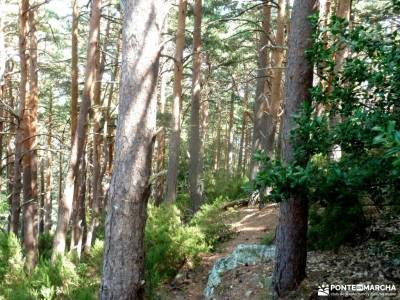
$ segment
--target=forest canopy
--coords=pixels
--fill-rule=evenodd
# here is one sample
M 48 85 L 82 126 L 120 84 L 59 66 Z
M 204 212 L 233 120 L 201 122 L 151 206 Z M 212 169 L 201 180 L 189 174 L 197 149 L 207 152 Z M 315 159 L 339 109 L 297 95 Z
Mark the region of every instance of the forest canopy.
M 265 299 L 313 299 L 326 292 L 338 296 L 335 284 L 381 284 L 400 289 L 400 17 L 400 2 L 396 0 L 256 0 L 170 0 L 89 0 L 0 0 L 0 299 L 242 299 L 246 297 Z M 322 262 L 331 262 L 336 266 L 331 268 Z

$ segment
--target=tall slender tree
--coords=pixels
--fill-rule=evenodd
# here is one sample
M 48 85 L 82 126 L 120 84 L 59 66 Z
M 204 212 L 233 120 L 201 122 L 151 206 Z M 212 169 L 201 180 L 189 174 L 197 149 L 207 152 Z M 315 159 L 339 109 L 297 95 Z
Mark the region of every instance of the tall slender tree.
M 105 250 L 100 299 L 144 299 L 144 231 L 146 220 L 147 203 L 150 195 L 150 186 L 149 181 L 151 170 L 152 149 L 155 139 L 156 111 L 156 91 L 161 45 L 161 33 L 168 8 L 168 1 L 160 0 L 151 0 L 145 1 L 129 0 L 124 2 L 122 59 L 118 124 L 116 132 L 115 153 L 115 162 L 108 197 L 108 206 L 106 223 Z
M 200 118 L 201 96 L 201 33 L 202 11 L 202 0 L 195 0 L 193 9 L 194 19 L 193 46 L 192 96 L 191 104 L 190 127 L 190 136 L 189 151 L 190 155 L 189 160 L 189 187 L 192 206 L 192 211 L 196 212 L 202 203 L 203 199 L 203 191 L 202 174 L 203 170 L 201 152 L 202 145 L 200 131 Z
M 312 28 L 309 18 L 313 13 L 316 2 L 315 0 L 295 0 L 294 3 L 290 27 L 291 28 L 288 39 L 288 61 L 286 79 L 284 106 L 284 112 L 282 120 L 282 151 L 281 156 L 284 163 L 288 164 L 294 159 L 294 147 L 293 140 L 290 139 L 290 133 L 295 127 L 294 115 L 299 112 L 300 106 L 306 101 L 310 101 L 310 95 L 309 90 L 312 86 L 313 72 L 313 67 L 306 57 L 306 50 L 311 47 Z M 276 243 L 277 247 L 276 262 L 273 275 L 273 287 L 278 296 L 283 297 L 290 291 L 295 290 L 305 277 L 306 273 L 306 261 L 307 253 L 306 244 L 307 230 L 308 208 L 307 200 L 292 190 L 288 199 L 280 203 L 279 222 L 277 229 Z
M 276 24 L 275 45 L 271 56 L 272 64 L 273 64 L 271 84 L 271 98 L 270 105 L 268 110 L 266 127 L 267 129 L 267 139 L 266 143 L 267 148 L 267 152 L 270 157 L 273 155 L 275 148 L 275 139 L 277 131 L 279 119 L 279 111 L 282 101 L 282 76 L 283 72 L 284 50 L 285 27 L 286 19 L 286 0 L 278 0 L 278 8 L 276 20 Z
M 46 156 L 45 185 L 44 210 L 44 230 L 47 234 L 50 232 L 52 225 L 52 186 L 53 182 L 52 165 L 52 138 L 53 130 L 52 132 L 53 122 L 53 93 L 50 91 L 48 106 L 48 117 L 47 148 Z
M 36 148 L 37 144 L 38 104 L 38 74 L 37 49 L 36 26 L 36 19 L 37 7 L 30 7 L 28 14 L 29 26 L 29 94 L 25 101 L 25 109 L 22 120 L 23 136 L 23 158 L 22 162 L 23 172 L 23 196 L 24 200 L 23 209 L 23 243 L 26 254 L 26 268 L 31 272 L 36 265 L 38 257 L 38 184 L 37 152 Z
M 181 127 L 181 115 L 183 98 L 182 91 L 183 67 L 183 52 L 185 45 L 185 32 L 186 22 L 187 0 L 179 0 L 178 24 L 176 38 L 176 44 L 174 62 L 174 78 L 172 102 L 171 134 L 169 140 L 169 150 L 168 167 L 166 187 L 166 201 L 169 203 L 175 201 L 177 193 L 177 182 L 179 162 L 179 158 Z
M 263 5 L 262 12 L 263 19 L 262 24 L 263 29 L 260 35 L 258 55 L 258 66 L 256 92 L 254 106 L 253 126 L 252 147 L 252 153 L 266 149 L 267 139 L 267 132 L 266 115 L 269 104 L 269 86 L 267 80 L 267 68 L 270 60 L 269 57 L 270 52 L 268 46 L 270 35 L 271 12 L 270 3 L 266 0 Z M 259 164 L 256 160 L 252 158 L 250 168 L 250 178 L 254 178 L 259 169 Z
M 65 180 L 65 185 L 62 197 L 59 203 L 57 226 L 54 239 L 53 248 L 53 259 L 59 255 L 63 255 L 65 250 L 67 230 L 71 215 L 74 195 L 74 190 L 80 162 L 83 152 L 87 134 L 88 114 L 93 96 L 96 73 L 96 53 L 98 45 L 98 34 L 100 25 L 101 7 L 101 0 L 93 0 L 91 4 L 91 13 L 89 29 L 89 40 L 87 52 L 87 59 L 85 77 L 85 84 L 79 111 L 79 115 L 76 130 L 72 144 L 71 154 L 67 174 Z

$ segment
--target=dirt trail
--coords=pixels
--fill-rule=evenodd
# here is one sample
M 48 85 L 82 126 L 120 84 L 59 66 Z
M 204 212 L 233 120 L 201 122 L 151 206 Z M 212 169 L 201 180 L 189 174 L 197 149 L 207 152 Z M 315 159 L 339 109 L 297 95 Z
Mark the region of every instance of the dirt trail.
M 270 204 L 261 209 L 254 207 L 245 207 L 237 208 L 238 216 L 230 223 L 235 233 L 234 238 L 222 244 L 219 248 L 219 252 L 204 256 L 199 266 L 194 270 L 185 272 L 182 277 L 172 283 L 166 299 L 189 300 L 198 300 L 203 299 L 203 291 L 206 285 L 208 277 L 208 273 L 216 260 L 222 257 L 227 256 L 232 252 L 237 245 L 242 244 L 259 244 L 266 232 L 271 232 L 275 230 L 277 219 L 277 204 Z

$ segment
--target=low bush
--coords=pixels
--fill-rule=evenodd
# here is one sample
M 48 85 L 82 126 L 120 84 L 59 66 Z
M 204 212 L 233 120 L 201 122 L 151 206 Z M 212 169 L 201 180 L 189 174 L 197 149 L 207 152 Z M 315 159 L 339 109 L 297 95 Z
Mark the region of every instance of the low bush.
M 205 236 L 199 227 L 195 226 L 185 225 L 181 219 L 181 214 L 176 206 L 164 204 L 159 207 L 149 206 L 148 213 L 148 218 L 145 231 L 145 242 L 146 256 L 145 263 L 147 291 L 150 297 L 155 288 L 159 283 L 167 280 L 173 277 L 185 263 L 194 264 L 197 262 L 200 254 L 208 251 L 209 247 L 206 242 Z
M 272 245 L 275 239 L 275 233 L 273 232 L 267 232 L 262 238 L 260 244 L 263 245 L 268 246 Z
M 222 209 L 223 205 L 227 202 L 226 198 L 222 197 L 218 197 L 212 204 L 204 204 L 200 209 L 193 217 L 189 223 L 193 226 L 197 226 L 201 230 L 205 237 L 207 244 L 211 247 L 212 251 L 219 243 L 228 239 L 231 237 L 232 233 L 230 226 L 228 226 L 226 220 L 233 215 L 230 211 L 225 211 Z

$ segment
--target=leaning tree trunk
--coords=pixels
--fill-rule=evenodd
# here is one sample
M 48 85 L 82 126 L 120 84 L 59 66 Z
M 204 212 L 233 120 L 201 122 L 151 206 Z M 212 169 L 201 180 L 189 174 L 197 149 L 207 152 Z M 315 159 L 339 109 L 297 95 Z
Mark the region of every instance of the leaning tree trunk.
M 100 299 L 144 299 L 144 230 L 146 222 L 147 204 L 150 193 L 150 182 L 152 150 L 155 138 L 156 112 L 156 91 L 161 43 L 161 33 L 168 8 L 167 1 L 161 0 L 135 1 L 127 0 L 124 7 L 122 61 L 119 105 L 115 147 L 115 162 L 108 197 L 107 215 L 105 228 L 105 249 L 102 282 L 100 290 Z
M 201 95 L 201 30 L 202 8 L 202 0 L 195 0 L 193 9 L 194 19 L 193 46 L 193 62 L 192 85 L 191 117 L 190 120 L 190 136 L 189 151 L 190 155 L 189 162 L 189 187 L 192 206 L 192 212 L 196 212 L 199 208 L 203 201 L 202 172 L 202 166 L 201 149 L 202 145 L 200 133 L 200 117 Z
M 88 115 L 93 94 L 96 69 L 96 53 L 98 41 L 98 35 L 100 23 L 101 0 L 93 0 L 91 6 L 91 13 L 89 33 L 89 40 L 87 52 L 87 62 L 85 78 L 85 84 L 79 111 L 79 116 L 77 124 L 76 132 L 73 140 L 69 165 L 65 181 L 65 185 L 63 195 L 60 200 L 59 206 L 57 226 L 54 238 L 53 249 L 53 259 L 60 255 L 64 254 L 66 242 L 66 237 L 68 226 L 70 220 L 73 202 L 75 181 L 78 174 L 79 164 L 83 153 L 87 132 Z
M 281 155 L 283 162 L 287 165 L 293 160 L 295 146 L 290 138 L 290 133 L 296 125 L 293 116 L 298 113 L 303 102 L 310 100 L 310 95 L 309 90 L 312 86 L 313 68 L 312 64 L 307 60 L 305 51 L 311 47 L 312 28 L 309 18 L 313 12 L 316 0 L 295 0 L 293 10 L 291 22 L 291 30 L 289 34 L 288 47 L 288 62 L 286 78 L 286 82 L 284 106 L 284 114 L 282 120 L 282 151 Z M 283 297 L 290 291 L 295 290 L 305 277 L 306 273 L 306 261 L 307 253 L 306 248 L 307 226 L 308 210 L 307 199 L 302 198 L 300 195 L 292 191 L 287 199 L 280 204 L 279 224 L 278 224 L 276 241 L 277 249 L 276 262 L 273 275 L 273 287 L 278 296 Z
M 29 87 L 30 91 L 29 96 L 25 102 L 25 110 L 22 121 L 24 131 L 23 140 L 23 157 L 22 161 L 23 171 L 23 194 L 24 198 L 23 211 L 23 241 L 26 257 L 25 265 L 28 271 L 32 271 L 37 264 L 38 254 L 38 182 L 36 148 L 37 142 L 38 102 L 37 48 L 36 29 L 36 7 L 29 10 L 30 37 L 29 54 L 30 60 L 29 77 Z
M 263 20 L 262 24 L 263 30 L 260 37 L 257 78 L 256 93 L 256 97 L 254 105 L 254 111 L 252 145 L 252 153 L 254 154 L 258 151 L 265 150 L 267 142 L 266 135 L 267 137 L 266 113 L 268 109 L 269 87 L 267 79 L 267 68 L 269 61 L 269 51 L 267 46 L 270 33 L 270 27 L 271 11 L 269 2 L 265 1 L 263 7 Z M 255 177 L 259 169 L 259 163 L 252 157 L 250 167 L 250 176 L 252 180 Z
M 182 91 L 183 65 L 183 52 L 185 45 L 185 31 L 187 4 L 187 0 L 180 0 L 179 3 L 178 24 L 176 36 L 176 43 L 174 65 L 174 80 L 172 100 L 173 101 L 172 106 L 171 131 L 169 142 L 169 151 L 168 166 L 166 188 L 166 202 L 171 203 L 175 201 L 177 193 L 177 182 L 179 162 L 180 139 L 181 127 L 181 114 L 183 98 Z

